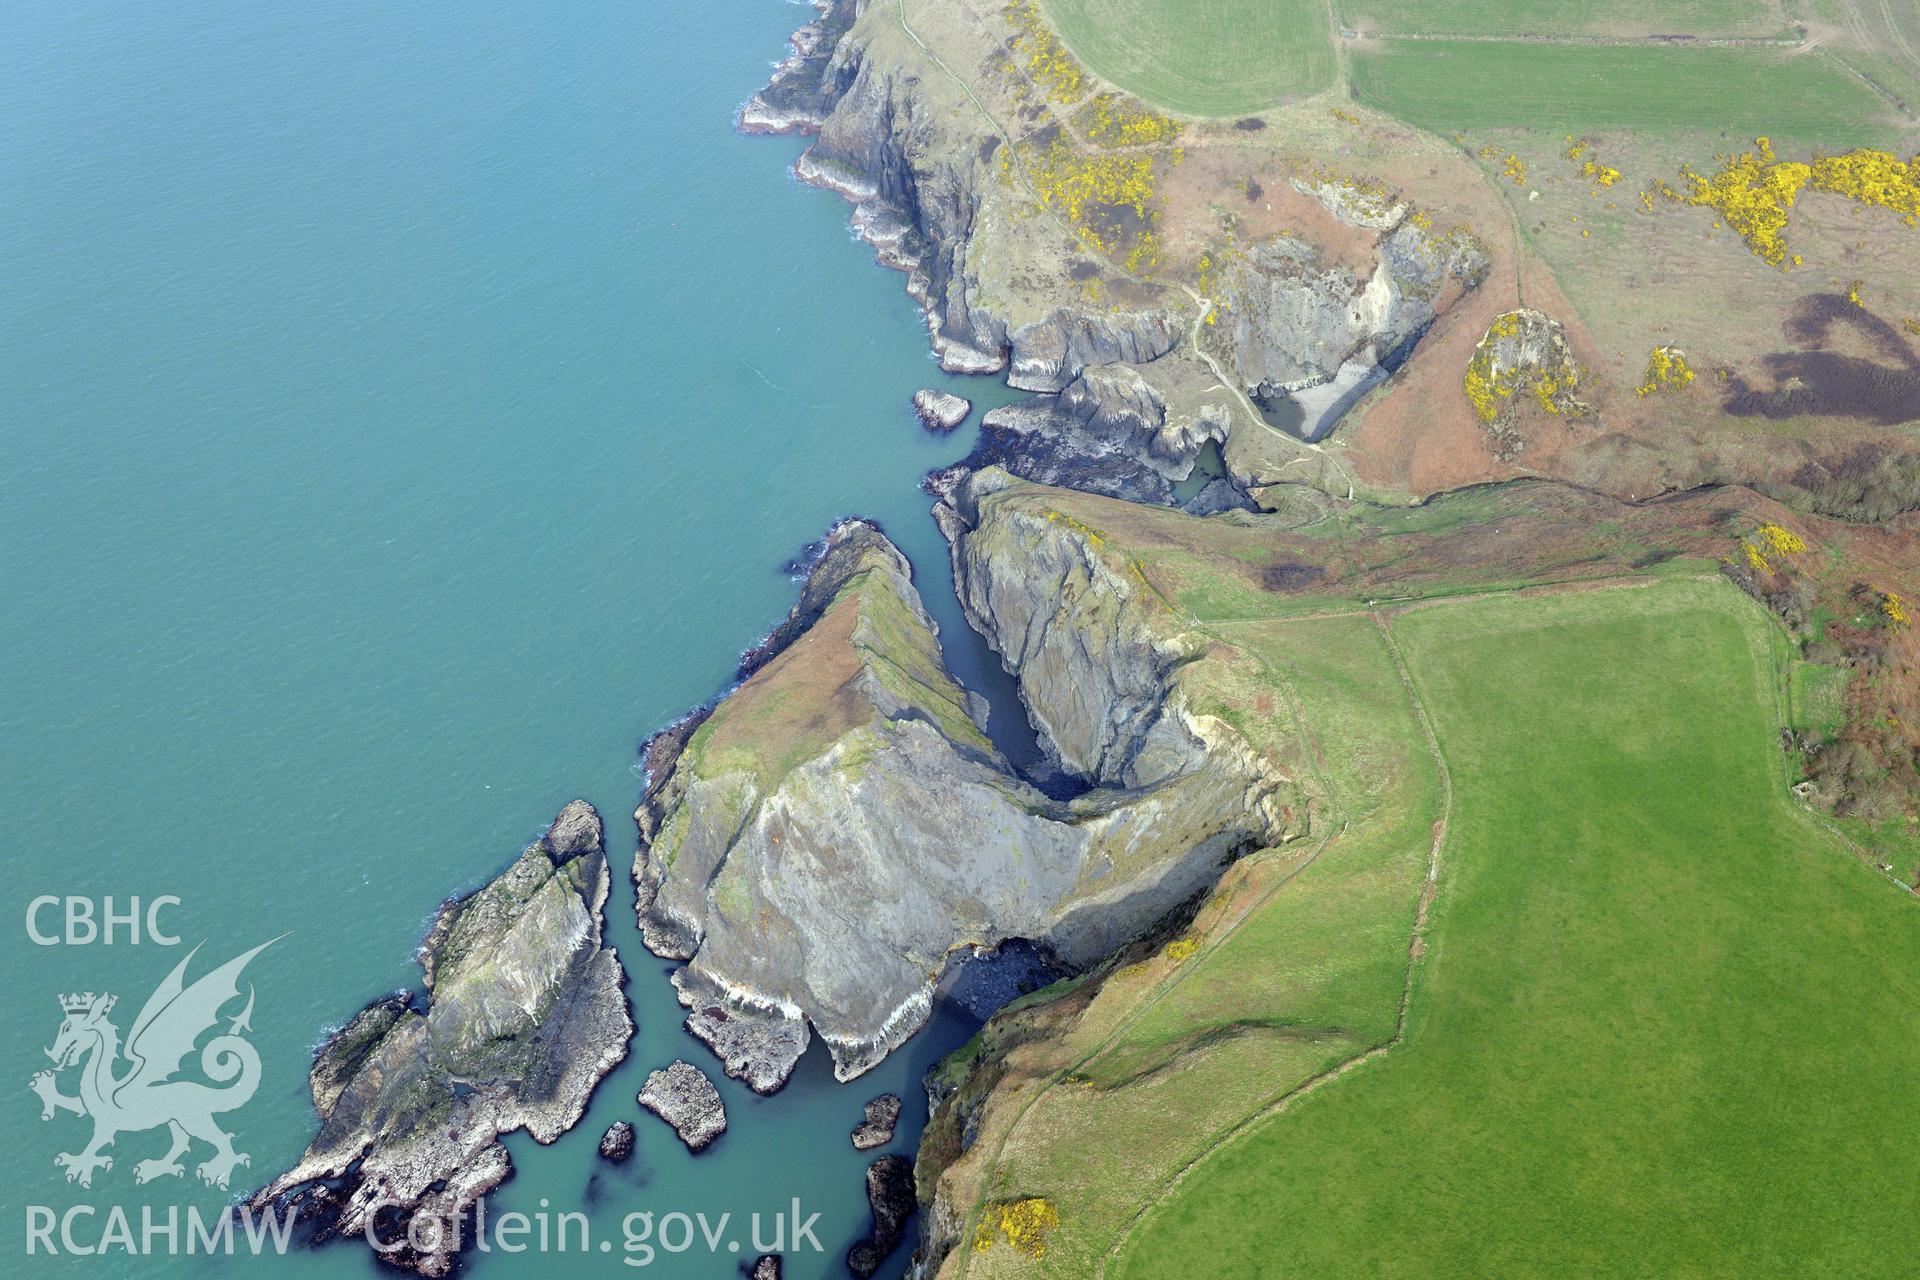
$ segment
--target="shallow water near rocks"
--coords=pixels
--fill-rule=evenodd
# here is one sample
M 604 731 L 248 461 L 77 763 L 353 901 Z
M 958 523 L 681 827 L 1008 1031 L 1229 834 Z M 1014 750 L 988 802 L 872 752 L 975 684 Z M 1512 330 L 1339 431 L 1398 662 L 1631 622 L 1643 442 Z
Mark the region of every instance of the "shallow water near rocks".
M 919 386 L 947 387 L 988 408 L 1015 398 L 990 382 L 941 377 L 902 283 L 848 237 L 843 202 L 789 178 L 800 140 L 741 138 L 730 121 L 808 9 L 758 0 L 685 11 L 600 2 L 563 6 L 355 1 L 303 9 L 206 0 L 143 6 L 15 0 L 0 15 L 0 330 L 0 726 L 0 809 L 10 833 L 0 1085 L 0 1249 L 32 1275 L 372 1275 L 368 1252 L 348 1243 L 275 1261 L 25 1257 L 25 1205 L 219 1209 L 231 1196 L 186 1179 L 134 1186 L 130 1167 L 164 1148 L 163 1133 L 125 1133 L 90 1191 L 65 1184 L 52 1158 L 85 1142 L 79 1117 L 43 1121 L 25 1085 L 57 1029 L 61 991 L 115 991 L 122 1026 L 190 945 L 205 940 L 194 973 L 289 930 L 250 967 L 261 1090 L 226 1122 L 262 1182 L 297 1157 L 314 1130 L 305 1074 L 313 1044 L 373 997 L 419 981 L 412 951 L 439 901 L 491 878 L 576 794 L 606 817 L 617 886 L 608 908 L 641 1031 L 580 1127 L 550 1149 L 512 1140 L 516 1173 L 491 1210 L 588 1209 L 611 1254 L 469 1257 L 469 1275 L 624 1273 L 620 1219 L 638 1210 L 747 1216 L 802 1201 L 827 1252 L 789 1259 L 788 1276 L 833 1276 L 866 1223 L 861 1154 L 847 1140 L 866 1097 L 890 1088 L 908 1102 L 892 1151 L 912 1151 L 925 1111 L 919 1075 L 971 1027 L 949 1013 L 864 1080 L 837 1086 L 817 1048 L 773 1100 L 724 1083 L 732 1130 L 698 1159 L 633 1101 L 643 1077 L 677 1055 L 715 1071 L 631 924 L 635 743 L 727 685 L 737 658 L 793 601 L 783 564 L 841 515 L 875 516 L 908 552 L 962 678 L 996 693 L 995 736 L 1019 748 L 1003 676 L 961 621 L 919 477 L 966 454 L 974 432 L 928 437 L 907 404 Z M 182 899 L 163 919 L 185 945 L 35 946 L 23 926 L 36 894 Z M 733 1268 L 700 1248 L 653 1259 L 645 1274 L 715 1277 Z M 635 1160 L 614 1170 L 594 1154 L 601 1130 L 622 1117 L 638 1126 Z

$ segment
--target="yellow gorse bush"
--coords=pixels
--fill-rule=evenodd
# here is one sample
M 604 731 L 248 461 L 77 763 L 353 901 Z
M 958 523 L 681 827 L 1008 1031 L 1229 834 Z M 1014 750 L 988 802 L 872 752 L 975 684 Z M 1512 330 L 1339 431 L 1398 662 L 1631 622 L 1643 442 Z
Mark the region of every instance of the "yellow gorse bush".
M 1183 962 L 1196 954 L 1199 948 L 1199 942 L 1195 939 L 1188 937 L 1183 937 L 1169 944 L 1164 951 L 1166 957 L 1176 962 Z
M 1781 554 L 1798 554 L 1806 551 L 1807 545 L 1801 537 L 1777 524 L 1769 522 L 1761 525 L 1757 531 L 1758 538 L 1773 552 Z
M 1880 611 L 1888 620 L 1897 625 L 1910 625 L 1911 619 L 1909 603 L 1896 592 L 1886 591 L 1881 593 Z
M 986 1252 L 1002 1239 L 1017 1252 L 1027 1257 L 1037 1259 L 1045 1256 L 1048 1236 L 1060 1223 L 1058 1211 L 1046 1198 L 1031 1197 L 1025 1199 L 988 1206 L 975 1231 L 973 1247 L 976 1252 Z
M 1636 389 L 1636 394 L 1642 398 L 1658 392 L 1678 390 L 1691 383 L 1695 376 L 1682 351 L 1676 347 L 1663 345 L 1652 349 L 1642 383 Z
M 1553 365 L 1541 367 L 1514 366 L 1495 368 L 1501 342 L 1517 338 L 1520 333 L 1520 313 L 1508 312 L 1496 317 L 1470 360 L 1463 376 L 1463 389 L 1483 425 L 1497 421 L 1514 395 L 1523 390 L 1531 393 L 1543 411 L 1555 416 L 1581 417 L 1585 407 L 1571 397 L 1582 379 L 1582 370 L 1570 361 L 1558 358 Z
M 1084 71 L 1046 23 L 1034 0 L 1014 0 L 1003 11 L 1017 32 L 1012 42 L 1013 49 L 1022 56 L 1026 72 L 1046 88 L 1049 99 L 1061 103 L 1077 102 L 1087 92 L 1088 80 Z
M 1062 137 L 1056 137 L 1043 150 L 1025 142 L 1020 145 L 1020 162 L 1041 201 L 1067 221 L 1086 247 L 1111 256 L 1120 247 L 1111 233 L 1104 234 L 1090 221 L 1093 210 L 1100 206 L 1132 208 L 1144 225 L 1150 221 L 1147 206 L 1155 194 L 1153 157 L 1140 154 L 1089 154 Z M 1139 240 L 1148 243 L 1148 266 L 1159 257 L 1151 231 L 1144 231 Z M 1139 262 L 1129 261 L 1129 270 L 1138 269 Z
M 1816 156 L 1809 162 L 1778 160 L 1769 138 L 1759 137 L 1753 149 L 1722 158 L 1722 169 L 1709 179 L 1686 167 L 1681 173 L 1689 189 L 1683 193 L 1663 184 L 1662 195 L 1681 204 L 1712 209 L 1743 239 L 1750 251 L 1772 266 L 1787 270 L 1789 258 L 1785 237 L 1791 211 L 1803 189 L 1843 196 L 1859 205 L 1892 210 L 1908 227 L 1920 227 L 1920 155 L 1903 162 L 1889 152 L 1862 148 L 1836 156 Z M 1790 264 L 1802 264 L 1795 254 Z
M 1090 142 L 1105 147 L 1150 146 L 1172 142 L 1182 131 L 1182 125 L 1170 117 L 1154 112 L 1135 100 L 1116 93 L 1102 92 L 1097 94 L 1075 113 L 1074 124 Z

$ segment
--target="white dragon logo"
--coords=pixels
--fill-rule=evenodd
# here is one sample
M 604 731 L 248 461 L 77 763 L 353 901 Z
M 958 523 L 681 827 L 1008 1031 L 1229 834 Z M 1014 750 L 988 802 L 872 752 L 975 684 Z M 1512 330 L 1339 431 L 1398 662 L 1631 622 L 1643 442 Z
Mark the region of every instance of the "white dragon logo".
M 112 1170 L 112 1158 L 102 1153 L 120 1133 L 166 1126 L 171 1133 L 171 1148 L 160 1158 L 139 1161 L 134 1167 L 136 1183 L 184 1173 L 181 1159 L 196 1138 L 214 1147 L 213 1155 L 196 1168 L 201 1181 L 224 1190 L 235 1167 L 251 1163 L 213 1118 L 246 1104 L 260 1081 L 260 1056 L 240 1032 L 249 1030 L 254 998 L 250 985 L 244 1010 L 231 1019 L 227 1032 L 209 1040 L 198 1057 L 201 1071 L 220 1088 L 195 1080 L 172 1079 L 202 1034 L 217 1024 L 222 1007 L 239 996 L 237 981 L 242 970 L 270 941 L 242 954 L 187 986 L 183 977 L 199 946 L 179 963 L 146 1001 L 122 1047 L 117 1027 L 108 1018 L 117 997 L 89 992 L 60 997 L 65 1017 L 54 1042 L 45 1052 L 55 1065 L 32 1076 L 29 1087 L 41 1098 L 43 1121 L 64 1110 L 93 1118 L 92 1140 L 79 1152 L 55 1155 L 55 1164 L 65 1169 L 67 1180 L 89 1188 L 96 1169 Z M 81 1063 L 77 1097 L 60 1093 L 56 1075 Z

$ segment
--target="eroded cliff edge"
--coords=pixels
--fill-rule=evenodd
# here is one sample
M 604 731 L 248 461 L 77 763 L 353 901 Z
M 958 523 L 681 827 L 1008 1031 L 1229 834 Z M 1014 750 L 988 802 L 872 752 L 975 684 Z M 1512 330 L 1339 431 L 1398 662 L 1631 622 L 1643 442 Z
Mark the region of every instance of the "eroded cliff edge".
M 815 1033 L 826 1042 L 841 1080 L 860 1075 L 924 1024 L 948 960 L 1019 937 L 1050 949 L 1069 969 L 1090 965 L 1208 886 L 1237 853 L 1281 840 L 1295 814 L 1291 779 L 1224 724 L 1191 711 L 1177 674 L 1195 650 L 1173 617 L 1102 560 L 1097 547 L 1066 523 L 1036 544 L 1020 528 L 970 525 L 973 504 L 948 518 L 981 628 L 1004 652 L 1060 769 L 1091 788 L 1068 800 L 1053 799 L 1015 772 L 982 731 L 980 709 L 949 673 L 904 558 L 873 525 L 851 521 L 835 530 L 791 617 L 746 680 L 706 716 L 651 743 L 635 873 L 640 927 L 651 950 L 687 963 L 673 976 L 692 1031 L 714 1049 L 731 1073 L 764 1093 L 779 1088 Z M 1011 482 L 998 470 L 967 487 Z
M 1225 475 L 1200 511 L 1259 505 L 1259 489 L 1284 480 L 1346 493 L 1351 479 L 1335 458 L 1301 444 L 1325 433 L 1412 350 L 1436 320 L 1480 284 L 1490 267 L 1486 246 L 1463 225 L 1446 225 L 1384 187 L 1320 170 L 1300 155 L 1268 158 L 1296 176 L 1279 191 L 1225 171 L 1243 163 L 1247 134 L 1176 121 L 1118 93 L 1038 84 L 1024 66 L 1032 37 L 1013 6 L 959 15 L 866 0 L 819 0 L 819 16 L 793 35 L 793 53 L 739 113 L 743 130 L 818 135 L 794 167 L 800 179 L 835 190 L 854 203 L 853 223 L 884 264 L 904 271 L 942 365 L 951 372 L 1000 373 L 1032 399 L 989 412 L 973 467 L 998 464 L 1025 478 L 1168 506 L 1193 500 L 1179 491 L 1211 444 L 1222 449 Z M 1221 202 L 1233 183 L 1247 196 L 1245 211 Z
M 420 948 L 424 993 L 401 992 L 368 1005 L 319 1049 L 309 1077 L 321 1129 L 299 1162 L 253 1196 L 251 1206 L 290 1209 L 314 1227 L 315 1240 L 363 1235 L 373 1223 L 383 1241 L 405 1241 L 415 1218 L 438 1220 L 417 1235 L 440 1246 L 384 1255 L 429 1276 L 445 1275 L 456 1263 L 459 1217 L 512 1172 L 502 1135 L 524 1128 L 538 1143 L 551 1143 L 578 1122 L 596 1085 L 625 1057 L 632 1030 L 617 953 L 603 944 L 603 908 L 611 885 L 601 820 L 590 804 L 577 800 L 564 807 L 544 835 L 489 884 L 440 908 Z

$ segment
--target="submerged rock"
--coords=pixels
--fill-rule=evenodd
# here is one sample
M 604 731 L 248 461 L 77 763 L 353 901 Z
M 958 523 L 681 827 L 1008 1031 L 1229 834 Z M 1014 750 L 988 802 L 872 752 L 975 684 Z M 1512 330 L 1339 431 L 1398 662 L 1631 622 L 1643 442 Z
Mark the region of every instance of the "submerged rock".
M 878 1159 L 869 1168 L 866 1175 L 867 1193 L 873 1220 L 873 1228 L 869 1237 L 853 1246 L 848 1255 L 847 1264 L 851 1273 L 862 1280 L 874 1275 L 905 1234 L 905 1224 L 917 1206 L 912 1162 L 902 1155 L 888 1155 Z
M 377 1201 L 395 1207 L 377 1223 L 381 1241 L 406 1240 L 409 1225 L 424 1217 L 419 1236 L 439 1242 L 421 1252 L 406 1246 L 384 1258 L 436 1277 L 454 1265 L 460 1216 L 512 1171 L 501 1135 L 524 1128 L 539 1143 L 551 1143 L 577 1123 L 595 1086 L 625 1056 L 632 1031 L 615 951 L 602 945 L 603 908 L 610 884 L 599 815 L 584 801 L 573 801 L 508 869 L 482 889 L 442 906 L 420 949 L 426 995 L 395 994 L 365 1008 L 319 1049 L 309 1078 L 321 1129 L 299 1162 L 250 1199 L 256 1212 L 274 1206 L 315 1223 L 315 1241 L 365 1234 Z
M 930 389 L 921 389 L 913 396 L 913 406 L 922 425 L 930 432 L 950 432 L 963 423 L 973 407 L 969 401 L 959 396 Z
M 667 1122 L 692 1152 L 701 1152 L 727 1130 L 727 1120 L 724 1105 L 714 1085 L 699 1068 L 683 1060 L 676 1060 L 666 1068 L 652 1072 L 638 1096 L 640 1104 Z
M 635 1143 L 635 1130 L 630 1122 L 620 1121 L 610 1126 L 604 1133 L 599 1144 L 599 1155 L 613 1163 L 622 1163 L 632 1155 Z
M 883 1146 L 892 1140 L 897 1122 L 902 1110 L 902 1100 L 898 1095 L 889 1093 L 879 1096 L 865 1103 L 863 1121 L 852 1130 L 851 1141 L 856 1150 L 868 1150 Z

